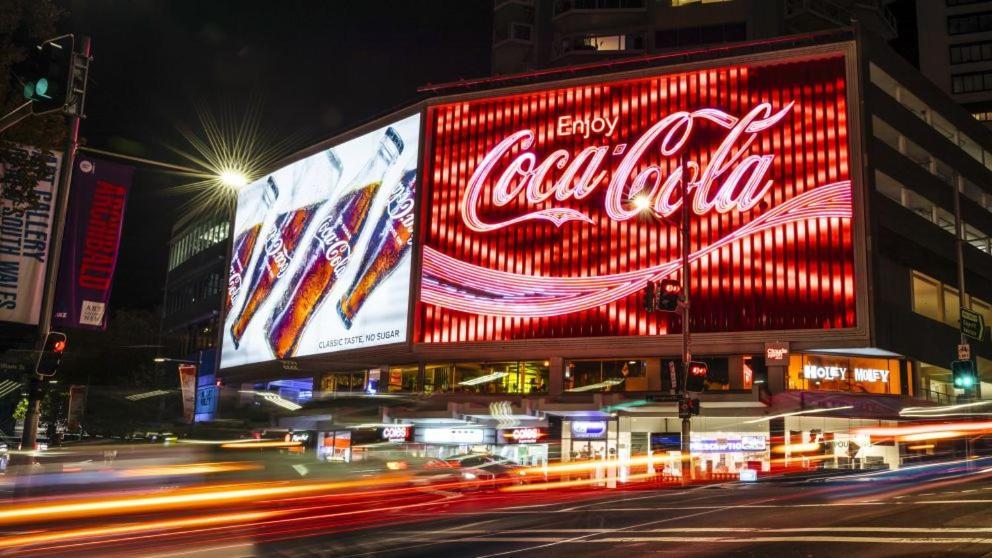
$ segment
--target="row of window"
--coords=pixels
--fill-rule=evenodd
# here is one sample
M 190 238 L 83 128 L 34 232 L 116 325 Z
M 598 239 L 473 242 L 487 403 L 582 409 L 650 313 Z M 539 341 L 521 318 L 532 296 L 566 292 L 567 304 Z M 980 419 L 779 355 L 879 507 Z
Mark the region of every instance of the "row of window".
M 912 274 L 912 310 L 916 313 L 931 319 L 939 321 L 956 328 L 960 326 L 960 309 L 962 305 L 959 295 L 959 290 L 913 269 Z M 992 323 L 992 304 L 969 295 L 971 310 L 981 314 L 987 323 Z
M 873 130 L 875 137 L 899 152 L 947 184 L 953 187 L 956 183 L 959 190 L 964 196 L 987 210 L 992 211 L 992 193 L 988 192 L 969 179 L 961 175 L 957 175 L 949 165 L 933 155 L 905 136 L 901 134 L 886 122 L 874 115 L 873 120 Z
M 747 39 L 746 22 L 732 22 L 723 24 L 666 29 L 659 29 L 655 31 L 655 48 L 660 50 L 673 48 L 690 47 L 698 45 L 743 41 Z
M 979 32 L 992 31 L 992 12 L 980 12 L 967 14 L 947 16 L 947 31 L 949 35 L 954 35 Z
M 956 44 L 949 46 L 950 60 L 950 64 L 960 64 L 992 60 L 992 41 L 984 41 L 980 42 Z
M 561 40 L 559 55 L 564 55 L 572 52 L 581 51 L 643 51 L 645 47 L 645 37 L 643 33 L 633 33 L 629 34 L 567 37 Z
M 992 71 L 982 71 L 980 72 L 972 72 L 952 75 L 952 92 L 956 94 L 961 94 L 988 91 L 992 90 Z
M 951 142 L 955 144 L 971 157 L 992 171 L 992 152 L 984 149 L 979 143 L 957 128 L 913 94 L 875 64 L 870 63 L 870 81 L 877 86 Z
M 953 214 L 938 206 L 925 197 L 910 189 L 905 187 L 893 178 L 876 169 L 875 178 L 876 189 L 882 194 L 912 211 L 919 216 L 937 225 L 950 234 L 955 234 L 955 222 Z M 989 235 L 965 222 L 963 228 L 965 240 L 974 247 L 986 253 L 992 254 L 992 243 L 989 239 Z
M 174 289 L 170 289 L 166 296 L 165 311 L 166 315 L 171 315 L 205 300 L 218 296 L 221 292 L 221 278 L 218 272 L 213 272 L 186 283 Z M 220 307 L 219 300 L 216 306 Z
M 169 270 L 174 269 L 195 255 L 227 239 L 229 232 L 229 223 L 225 220 L 219 220 L 199 224 L 185 233 L 170 246 L 169 263 Z
M 606 10 L 615 9 L 645 9 L 645 0 L 558 0 L 554 5 L 554 14 L 557 15 L 573 10 L 597 10 L 602 9 Z M 674 3 L 679 0 L 673 0 Z

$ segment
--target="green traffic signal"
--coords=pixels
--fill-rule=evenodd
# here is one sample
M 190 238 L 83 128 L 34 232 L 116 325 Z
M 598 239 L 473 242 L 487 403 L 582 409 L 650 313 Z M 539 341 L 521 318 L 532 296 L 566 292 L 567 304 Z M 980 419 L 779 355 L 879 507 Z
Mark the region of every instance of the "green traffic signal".
M 973 362 L 969 360 L 960 360 L 952 362 L 952 372 L 953 384 L 955 388 L 964 389 L 970 389 L 974 387 L 977 380 L 975 367 Z
M 48 87 L 48 81 L 46 78 L 42 78 L 37 81 L 34 88 L 35 90 L 34 92 L 36 96 L 46 98 L 51 98 L 47 95 Z

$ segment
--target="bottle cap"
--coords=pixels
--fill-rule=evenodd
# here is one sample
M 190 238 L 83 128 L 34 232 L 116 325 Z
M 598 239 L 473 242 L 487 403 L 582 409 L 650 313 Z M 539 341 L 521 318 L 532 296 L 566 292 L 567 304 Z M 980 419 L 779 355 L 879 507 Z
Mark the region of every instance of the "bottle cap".
M 279 196 L 279 189 L 271 175 L 267 179 L 266 187 L 263 191 L 261 197 L 263 204 L 267 207 L 271 207 Z
M 388 127 L 381 142 L 381 149 L 385 150 L 386 155 L 391 159 L 395 159 L 404 150 L 404 143 L 403 141 L 393 127 Z

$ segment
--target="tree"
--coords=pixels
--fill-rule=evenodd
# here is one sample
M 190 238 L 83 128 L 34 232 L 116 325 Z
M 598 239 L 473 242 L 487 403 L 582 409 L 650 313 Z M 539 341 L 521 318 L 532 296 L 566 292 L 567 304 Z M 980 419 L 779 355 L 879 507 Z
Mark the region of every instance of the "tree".
M 31 116 L 0 134 L 0 199 L 13 205 L 15 209 L 37 208 L 39 201 L 34 191 L 38 181 L 48 173 L 47 163 L 54 149 L 61 145 L 65 135 L 64 118 L 59 112 L 43 116 Z M 56 34 L 56 23 L 63 13 L 49 0 L 0 0 L 0 114 L 6 114 L 24 103 L 23 87 L 16 75 L 16 66 L 26 58 L 29 49 Z M 32 147 L 36 149 L 28 151 L 23 147 Z

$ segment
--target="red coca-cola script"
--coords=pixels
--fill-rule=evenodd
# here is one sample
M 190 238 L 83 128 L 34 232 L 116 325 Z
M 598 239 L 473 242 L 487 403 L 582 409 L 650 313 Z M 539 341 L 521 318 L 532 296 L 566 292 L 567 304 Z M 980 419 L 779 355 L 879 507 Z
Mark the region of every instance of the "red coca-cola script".
M 647 281 L 681 277 L 680 238 L 677 223 L 686 204 L 690 218 L 689 251 L 693 330 L 701 332 L 847 328 L 856 325 L 854 282 L 852 212 L 844 57 L 832 54 L 821 58 L 760 63 L 577 86 L 438 105 L 427 110 L 430 141 L 424 169 L 427 202 L 417 337 L 424 342 L 446 342 L 675 333 L 680 326 L 673 314 L 645 312 L 642 292 Z

